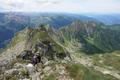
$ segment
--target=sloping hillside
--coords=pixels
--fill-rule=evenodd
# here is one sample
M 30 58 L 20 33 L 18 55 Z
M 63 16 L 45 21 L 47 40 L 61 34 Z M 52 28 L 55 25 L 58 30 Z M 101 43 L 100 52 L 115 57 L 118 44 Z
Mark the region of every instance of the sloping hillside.
M 120 50 L 120 43 L 119 45 L 120 41 L 120 32 L 119 30 L 111 29 L 112 28 L 107 28 L 106 25 L 101 24 L 94 22 L 88 22 L 78 21 L 74 22 L 70 25 L 66 27 L 61 29 L 60 32 L 60 34 L 62 34 L 64 39 L 62 40 L 64 40 L 64 44 L 67 46 L 68 43 L 68 47 L 70 42 L 71 44 L 75 45 L 75 43 L 80 43 L 82 47 L 79 47 L 79 51 L 80 50 L 87 53 L 99 53 L 110 52 L 118 50 Z

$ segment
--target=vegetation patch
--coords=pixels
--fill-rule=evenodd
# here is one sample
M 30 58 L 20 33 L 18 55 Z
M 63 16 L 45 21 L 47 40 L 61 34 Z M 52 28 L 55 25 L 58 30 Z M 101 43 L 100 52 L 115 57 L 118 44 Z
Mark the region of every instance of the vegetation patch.
M 68 72 L 70 76 L 71 77 L 75 80 L 118 80 L 108 75 L 103 75 L 103 74 L 92 69 L 88 69 L 83 66 L 79 64 L 71 64 L 67 66 L 66 69 Z
M 51 74 L 44 79 L 45 80 L 56 80 L 56 78 L 54 74 Z

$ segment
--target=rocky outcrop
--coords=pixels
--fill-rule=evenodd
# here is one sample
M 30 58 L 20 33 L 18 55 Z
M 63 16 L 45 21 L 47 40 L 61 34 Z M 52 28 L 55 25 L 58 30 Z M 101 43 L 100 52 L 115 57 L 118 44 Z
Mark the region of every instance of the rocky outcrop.
M 70 57 L 65 54 L 70 54 L 65 52 L 60 53 L 55 50 L 54 49 L 55 46 L 53 45 L 54 44 L 48 41 L 43 41 L 38 43 L 37 43 L 33 49 L 31 50 L 26 50 L 22 51 L 22 52 L 19 56 L 18 54 L 18 58 L 20 58 L 24 60 L 26 60 L 34 64 L 34 65 L 41 62 L 42 64 L 44 62 L 45 64 L 45 59 L 47 59 L 47 61 L 50 60 L 64 59 L 66 57 Z
M 54 73 L 54 65 L 57 65 L 58 63 L 65 62 L 65 58 L 69 58 L 67 50 L 66 50 L 49 36 L 48 33 L 50 30 L 48 31 L 49 28 L 41 27 L 42 28 L 33 29 L 29 29 L 29 28 L 24 30 L 19 33 L 16 34 L 14 38 L 13 38 L 11 43 L 11 47 L 6 50 L 0 57 L 0 80 L 24 80 L 31 79 L 36 80 L 34 79 L 40 80 L 44 80 L 45 77 L 50 75 Z M 61 74 L 65 71 L 63 71 L 59 73 Z M 58 70 L 55 72 L 59 72 Z

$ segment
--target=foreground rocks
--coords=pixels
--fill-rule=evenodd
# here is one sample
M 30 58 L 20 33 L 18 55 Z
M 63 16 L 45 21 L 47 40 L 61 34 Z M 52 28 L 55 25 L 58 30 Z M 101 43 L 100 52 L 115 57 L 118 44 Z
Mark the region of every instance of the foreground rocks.
M 4 71 L 3 74 L 0 74 L 0 80 L 32 80 L 30 79 L 35 80 L 46 80 L 46 78 L 52 75 L 55 75 L 55 78 L 58 80 L 73 80 L 69 77 L 68 73 L 65 68 L 65 64 L 63 60 L 62 62 L 58 62 L 51 60 L 53 61 L 49 61 L 44 64 L 38 63 L 38 64 L 34 66 L 33 64 L 29 63 L 25 64 L 27 63 L 21 63 L 23 64 L 19 63 L 15 63 L 12 68 Z
M 35 80 L 46 80 L 46 77 L 49 77 L 54 74 L 55 76 L 56 74 L 55 78 L 59 80 L 63 80 L 68 78 L 68 80 L 71 80 L 69 79 L 71 78 L 67 77 L 64 76 L 68 76 L 68 74 L 65 70 L 65 66 L 61 64 L 66 64 L 66 61 L 67 63 L 70 59 L 69 56 L 67 56 L 65 51 L 61 53 L 60 53 L 55 50 L 54 51 L 54 47 L 53 43 L 52 43 L 48 41 L 42 41 L 44 42 L 40 42 L 35 45 L 32 49 L 26 50 L 21 51 L 21 53 L 15 55 L 11 55 L 14 57 L 9 58 L 9 56 L 7 60 L 7 56 L 6 54 L 6 59 L 1 60 L 0 63 L 0 80 L 32 80 L 30 79 Z

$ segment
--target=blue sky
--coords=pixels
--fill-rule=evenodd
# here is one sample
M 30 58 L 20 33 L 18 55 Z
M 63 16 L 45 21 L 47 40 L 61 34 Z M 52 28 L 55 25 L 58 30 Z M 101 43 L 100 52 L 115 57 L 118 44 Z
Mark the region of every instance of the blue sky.
M 24 12 L 61 12 L 76 13 L 120 13 L 120 0 L 0 0 L 0 11 L 9 11 Z

